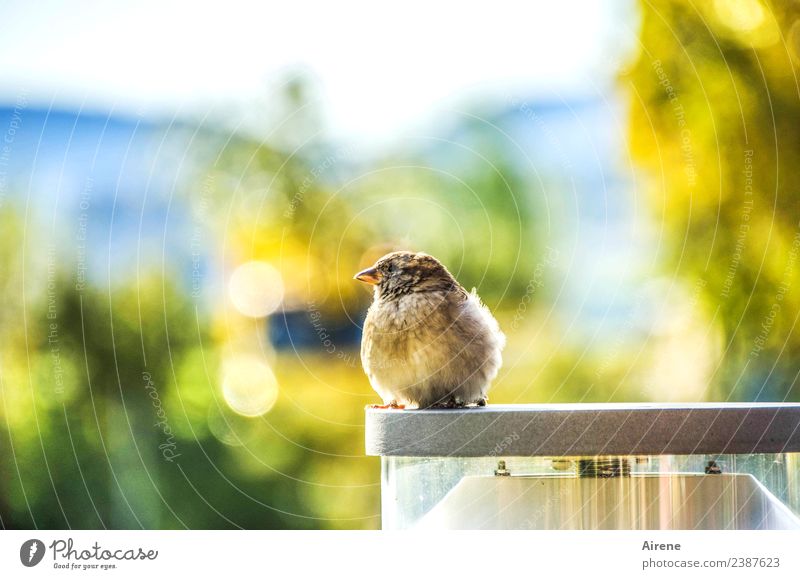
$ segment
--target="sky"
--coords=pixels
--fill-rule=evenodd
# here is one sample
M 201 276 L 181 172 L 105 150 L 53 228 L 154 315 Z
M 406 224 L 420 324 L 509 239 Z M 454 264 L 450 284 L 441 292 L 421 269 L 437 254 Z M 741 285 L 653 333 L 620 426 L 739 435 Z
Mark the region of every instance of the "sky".
M 269 102 L 269 94 L 298 69 L 311 74 L 321 89 L 321 103 L 334 134 L 382 137 L 423 119 L 440 106 L 453 106 L 475 95 L 520 91 L 552 100 L 593 93 L 609 82 L 620 61 L 636 50 L 636 15 L 632 0 L 561 0 L 557 2 L 403 2 L 394 5 L 372 2 L 254 2 L 194 3 L 171 0 L 124 2 L 78 2 L 0 0 L 3 28 L 0 38 L 0 102 L 14 102 L 22 91 L 34 103 L 148 115 L 228 117 L 232 125 L 246 120 L 247 110 L 254 102 Z

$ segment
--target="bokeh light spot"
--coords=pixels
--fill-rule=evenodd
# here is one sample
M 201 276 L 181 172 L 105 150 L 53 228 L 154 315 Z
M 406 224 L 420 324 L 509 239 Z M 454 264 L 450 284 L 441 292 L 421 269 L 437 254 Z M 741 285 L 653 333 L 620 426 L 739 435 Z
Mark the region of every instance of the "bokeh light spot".
M 233 411 L 243 416 L 254 417 L 264 414 L 270 410 L 276 402 L 278 394 L 278 383 L 271 369 L 262 361 L 252 356 L 238 356 L 225 363 L 222 387 L 224 399 Z
M 765 10 L 761 3 L 757 0 L 715 0 L 714 7 L 720 19 L 729 27 L 734 30 L 747 31 L 755 30 L 764 23 L 765 17 Z
M 284 289 L 282 278 L 278 270 L 268 263 L 260 261 L 250 261 L 243 264 L 236 269 L 231 277 L 229 284 L 229 291 L 230 297 L 236 309 L 241 313 L 247 316 L 257 318 L 269 315 L 279 307 L 283 299 Z

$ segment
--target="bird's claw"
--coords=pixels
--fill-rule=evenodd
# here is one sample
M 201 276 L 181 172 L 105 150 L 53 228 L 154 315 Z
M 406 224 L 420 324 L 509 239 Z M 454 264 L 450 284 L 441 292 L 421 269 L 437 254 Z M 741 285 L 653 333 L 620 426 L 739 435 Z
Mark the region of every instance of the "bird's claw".
M 466 405 L 461 401 L 457 401 L 455 398 L 451 397 L 443 400 L 441 400 L 427 407 L 433 409 L 447 409 L 462 408 Z
M 449 398 L 430 405 L 426 408 L 433 409 L 456 409 L 467 408 L 472 406 L 459 399 Z M 482 398 L 472 403 L 477 407 L 485 407 L 487 403 L 487 398 Z
M 370 405 L 369 408 L 374 409 L 405 409 L 405 405 L 402 405 L 395 402 L 391 402 L 388 404 L 382 405 L 376 404 Z

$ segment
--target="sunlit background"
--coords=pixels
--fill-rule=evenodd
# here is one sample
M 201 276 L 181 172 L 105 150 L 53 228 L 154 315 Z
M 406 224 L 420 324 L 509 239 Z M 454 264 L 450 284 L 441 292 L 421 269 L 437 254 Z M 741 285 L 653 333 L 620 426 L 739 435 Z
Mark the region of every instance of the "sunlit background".
M 360 367 L 360 327 L 372 294 L 351 276 L 389 250 L 424 250 L 440 258 L 467 288 L 476 287 L 508 337 L 503 367 L 490 394 L 490 403 L 649 401 L 799 401 L 800 231 L 800 4 L 754 0 L 515 3 L 411 2 L 392 8 L 369 2 L 300 2 L 277 5 L 233 0 L 215 8 L 176 2 L 4 2 L 0 51 L 0 520 L 3 528 L 379 528 L 379 463 L 363 453 L 363 408 L 378 401 Z

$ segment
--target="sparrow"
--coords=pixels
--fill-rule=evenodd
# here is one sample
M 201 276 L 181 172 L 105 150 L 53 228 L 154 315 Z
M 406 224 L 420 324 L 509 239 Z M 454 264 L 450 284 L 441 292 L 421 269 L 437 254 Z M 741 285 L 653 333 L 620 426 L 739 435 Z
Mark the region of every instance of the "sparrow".
M 364 323 L 361 348 L 361 358 L 364 370 L 372 386 L 385 402 L 383 408 L 458 408 L 470 405 L 485 406 L 488 390 L 502 363 L 501 352 L 505 344 L 505 337 L 495 319 L 474 290 L 468 293 L 437 259 L 424 253 L 398 251 L 383 256 L 371 267 L 356 274 L 354 279 L 373 285 L 373 300 Z

